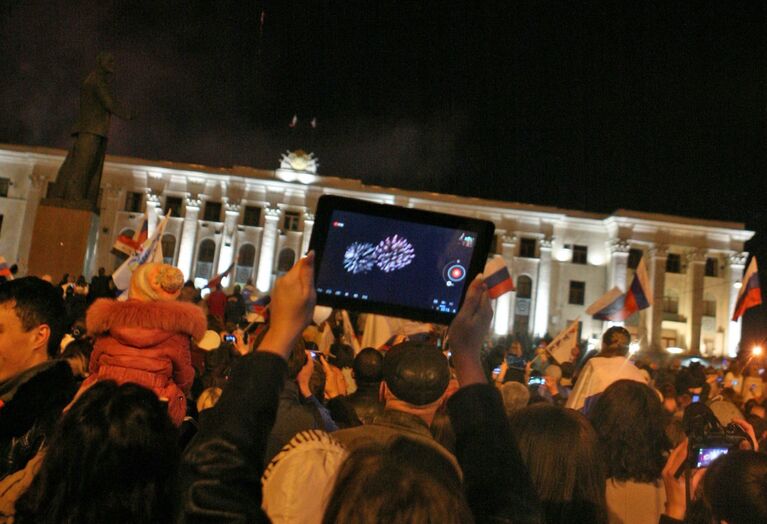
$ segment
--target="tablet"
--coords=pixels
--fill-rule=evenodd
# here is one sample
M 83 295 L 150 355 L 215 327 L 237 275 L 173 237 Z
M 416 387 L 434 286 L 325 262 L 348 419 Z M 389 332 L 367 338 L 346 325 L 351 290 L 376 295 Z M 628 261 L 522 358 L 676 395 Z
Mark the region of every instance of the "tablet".
M 319 198 L 310 244 L 315 253 L 315 282 L 318 304 L 332 307 L 380 314 L 448 325 L 461 306 L 469 283 L 484 269 L 494 232 L 494 224 L 488 221 L 326 195 Z

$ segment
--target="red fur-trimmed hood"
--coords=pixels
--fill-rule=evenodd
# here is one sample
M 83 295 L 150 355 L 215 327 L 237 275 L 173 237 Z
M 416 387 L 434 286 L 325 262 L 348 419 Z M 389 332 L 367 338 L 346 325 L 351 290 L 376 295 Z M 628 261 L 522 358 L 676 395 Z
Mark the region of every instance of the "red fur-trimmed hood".
M 156 301 L 147 302 L 135 300 L 119 301 L 108 299 L 97 299 L 87 311 L 86 326 L 89 334 L 97 336 L 110 332 L 114 335 L 128 336 L 132 330 L 145 333 L 152 332 L 164 332 L 166 337 L 170 333 L 182 333 L 188 335 L 197 340 L 201 339 L 207 328 L 206 318 L 201 308 L 193 304 L 175 301 Z

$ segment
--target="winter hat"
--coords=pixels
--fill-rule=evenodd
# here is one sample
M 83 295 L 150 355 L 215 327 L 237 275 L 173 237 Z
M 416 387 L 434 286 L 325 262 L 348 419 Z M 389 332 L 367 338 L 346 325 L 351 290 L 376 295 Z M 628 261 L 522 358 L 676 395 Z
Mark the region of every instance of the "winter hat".
M 182 273 L 178 268 L 162 263 L 147 263 L 139 266 L 135 269 L 131 278 L 129 290 L 129 298 L 144 301 L 171 301 L 177 299 L 184 282 Z
M 432 403 L 441 397 L 447 388 L 450 378 L 450 372 L 447 359 L 443 353 L 433 345 L 411 341 L 407 341 L 391 348 L 387 353 L 383 362 L 383 378 L 389 389 L 398 399 L 417 406 L 421 406 Z
M 349 454 L 346 449 L 330 434 L 317 430 L 307 430 L 299 433 L 274 457 L 262 476 L 262 507 L 274 524 L 298 523 L 320 524 L 339 469 Z

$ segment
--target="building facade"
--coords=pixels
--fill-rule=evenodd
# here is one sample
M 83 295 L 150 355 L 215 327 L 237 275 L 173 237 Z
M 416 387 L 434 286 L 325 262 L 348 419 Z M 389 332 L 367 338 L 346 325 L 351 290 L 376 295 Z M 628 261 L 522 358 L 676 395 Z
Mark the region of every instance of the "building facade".
M 162 241 L 165 259 L 200 284 L 235 263 L 228 285 L 252 280 L 260 292 L 267 293 L 278 275 L 287 270 L 308 247 L 316 202 L 323 193 L 485 219 L 496 223 L 496 251 L 506 259 L 518 289 L 495 300 L 494 332 L 499 335 L 514 334 L 535 338 L 555 334 L 574 320 L 581 319 L 581 337 L 595 341 L 606 326 L 584 313 L 587 307 L 614 285 L 625 290 L 640 259 L 644 256 L 651 280 L 655 304 L 625 322 L 643 348 L 673 348 L 710 355 L 734 355 L 739 344 L 741 324 L 729 321 L 746 260 L 743 244 L 754 235 L 743 224 L 621 210 L 608 215 L 523 204 L 364 185 L 358 180 L 319 176 L 317 159 L 298 150 L 284 154 L 276 171 L 246 167 L 218 168 L 108 156 L 101 183 L 99 234 L 93 268 L 72 268 L 72 272 L 94 273 L 97 266 L 112 270 L 122 262 L 110 249 L 119 234 L 133 234 L 147 214 L 151 230 L 163 214 L 171 213 Z M 49 183 L 55 179 L 66 152 L 53 149 L 0 145 L 0 255 L 26 269 L 36 211 Z

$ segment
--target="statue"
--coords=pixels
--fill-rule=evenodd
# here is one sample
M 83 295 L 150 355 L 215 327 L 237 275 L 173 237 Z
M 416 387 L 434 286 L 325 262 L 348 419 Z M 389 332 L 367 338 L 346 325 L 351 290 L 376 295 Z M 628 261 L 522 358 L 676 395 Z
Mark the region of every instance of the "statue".
M 52 198 L 62 199 L 74 203 L 87 202 L 92 208 L 96 207 L 107 142 L 107 135 L 112 114 L 126 120 L 134 119 L 134 115 L 119 104 L 113 96 L 110 85 L 114 69 L 114 58 L 110 53 L 102 52 L 97 56 L 97 67 L 86 78 L 82 85 L 80 95 L 80 111 L 78 120 L 72 131 L 75 140 L 66 158 L 59 171 L 57 179 L 48 196 Z

